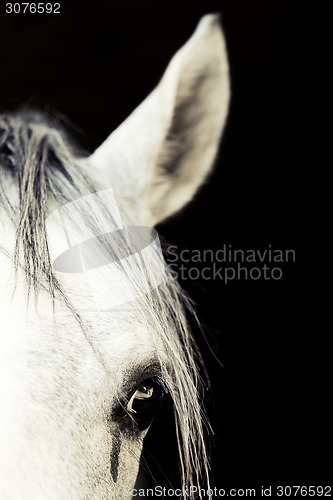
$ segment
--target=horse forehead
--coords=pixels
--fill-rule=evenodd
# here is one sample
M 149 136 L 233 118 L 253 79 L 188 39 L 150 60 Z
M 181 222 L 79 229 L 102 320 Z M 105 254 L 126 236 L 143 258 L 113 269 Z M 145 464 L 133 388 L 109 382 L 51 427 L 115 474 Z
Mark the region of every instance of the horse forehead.
M 133 304 L 126 304 L 118 309 L 100 310 L 91 307 L 86 314 L 81 314 L 83 324 L 87 329 L 87 335 L 73 313 L 65 304 L 57 303 L 54 310 L 51 297 L 45 292 L 41 292 L 36 303 L 32 291 L 28 304 L 26 293 L 26 283 L 22 280 L 15 281 L 15 292 L 13 284 L 14 280 L 10 279 L 7 284 L 0 285 L 0 332 L 0 344 L 5 347 L 15 346 L 20 350 L 33 347 L 37 351 L 43 352 L 57 347 L 59 353 L 62 347 L 68 354 L 88 351 L 92 351 L 89 340 L 97 349 L 101 349 L 111 357 L 117 358 L 131 352 L 135 350 L 144 354 L 151 343 L 151 332 L 143 313 Z
M 133 304 L 129 303 L 117 309 L 100 311 L 91 306 L 91 299 L 89 295 L 85 296 L 85 290 L 78 291 L 75 287 L 72 291 L 78 301 L 90 305 L 87 314 L 82 314 L 82 318 L 88 329 L 88 339 L 71 310 L 65 305 L 59 302 L 53 307 L 51 296 L 43 290 L 39 293 L 37 305 L 32 291 L 27 304 L 27 287 L 23 273 L 19 271 L 16 279 L 8 264 L 8 259 L 0 257 L 0 269 L 7 272 L 2 274 L 4 278 L 0 286 L 0 350 L 3 357 L 18 359 L 29 358 L 42 359 L 44 355 L 60 363 L 70 359 L 72 365 L 86 362 L 91 366 L 95 361 L 94 348 L 101 351 L 108 358 L 111 369 L 116 368 L 120 365 L 125 366 L 131 362 L 132 353 L 137 353 L 137 359 L 144 356 L 153 349 L 153 344 L 150 331 L 144 314 Z
M 122 304 L 118 307 L 100 310 L 92 293 L 90 283 L 75 274 L 65 273 L 56 273 L 64 291 L 89 328 L 89 340 L 84 334 L 72 311 L 58 300 L 54 311 L 50 294 L 43 289 L 39 292 L 37 305 L 32 290 L 27 306 L 27 287 L 24 273 L 20 268 L 15 275 L 12 259 L 0 252 L 0 271 L 1 275 L 0 292 L 0 350 L 10 371 L 11 367 L 10 358 L 18 366 L 31 360 L 31 365 L 38 374 L 38 363 L 50 372 L 60 367 L 62 371 L 67 366 L 76 366 L 78 371 L 86 372 L 97 364 L 94 349 L 100 351 L 108 361 L 109 371 L 115 374 L 140 360 L 145 358 L 156 349 L 163 351 L 158 338 L 152 338 L 152 331 L 148 325 L 148 315 L 135 301 Z M 113 277 L 103 271 L 99 273 L 99 287 L 105 290 L 106 297 L 128 283 L 126 279 L 121 283 L 112 282 Z M 12 232 L 6 236 L 8 254 L 12 254 L 9 247 L 14 245 L 16 235 Z

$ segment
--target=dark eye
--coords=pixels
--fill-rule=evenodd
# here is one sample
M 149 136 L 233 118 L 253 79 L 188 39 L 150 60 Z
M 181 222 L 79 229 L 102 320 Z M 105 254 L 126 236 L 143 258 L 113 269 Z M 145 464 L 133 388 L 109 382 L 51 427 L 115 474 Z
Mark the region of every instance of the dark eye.
M 159 380 L 151 379 L 147 379 L 140 384 L 129 400 L 126 408 L 127 412 L 134 420 L 141 431 L 146 429 L 150 426 L 155 415 L 162 403 L 163 398 L 166 393 Z

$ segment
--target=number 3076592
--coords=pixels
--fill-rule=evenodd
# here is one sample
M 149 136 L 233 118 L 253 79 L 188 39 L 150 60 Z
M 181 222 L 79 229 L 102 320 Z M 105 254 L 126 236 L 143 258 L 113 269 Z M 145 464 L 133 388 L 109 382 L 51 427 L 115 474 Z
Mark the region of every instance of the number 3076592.
M 6 14 L 42 14 L 44 13 L 49 14 L 60 14 L 60 3 L 31 3 L 26 2 L 18 3 L 19 2 L 13 3 L 9 2 L 5 4 L 6 8 Z

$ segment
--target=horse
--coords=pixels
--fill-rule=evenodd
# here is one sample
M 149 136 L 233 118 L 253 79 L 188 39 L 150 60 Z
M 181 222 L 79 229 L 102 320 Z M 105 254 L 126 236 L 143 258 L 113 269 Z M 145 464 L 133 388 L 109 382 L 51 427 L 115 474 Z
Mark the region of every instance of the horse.
M 29 108 L 0 114 L 0 221 L 1 225 L 0 264 L 0 401 L 0 496 L 2 500 L 118 499 L 133 489 L 137 478 L 144 439 L 166 396 L 172 401 L 179 453 L 180 475 L 183 489 L 209 478 L 209 461 L 205 443 L 205 418 L 202 407 L 201 358 L 187 323 L 186 313 L 193 308 L 191 301 L 181 289 L 163 261 L 155 225 L 181 210 L 191 200 L 212 169 L 227 116 L 230 90 L 226 46 L 218 14 L 209 14 L 202 18 L 192 36 L 171 60 L 157 87 L 109 137 L 90 155 L 82 154 L 56 117 Z

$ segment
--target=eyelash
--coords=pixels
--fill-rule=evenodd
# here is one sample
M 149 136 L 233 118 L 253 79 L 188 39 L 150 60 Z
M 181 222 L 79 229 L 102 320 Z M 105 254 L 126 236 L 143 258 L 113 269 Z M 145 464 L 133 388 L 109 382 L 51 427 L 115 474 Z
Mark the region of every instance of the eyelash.
M 141 382 L 137 385 L 135 389 L 129 392 L 129 396 L 123 399 L 123 400 L 115 410 L 113 413 L 121 428 L 122 432 L 127 432 L 135 433 L 144 431 L 150 426 L 157 412 L 161 407 L 164 397 L 169 394 L 167 387 L 164 381 L 160 376 L 145 374 Z M 134 397 L 140 388 L 146 386 L 152 389 L 150 396 L 139 398 Z M 130 402 L 131 404 L 131 410 L 128 409 Z M 140 394 L 144 394 L 141 390 Z

